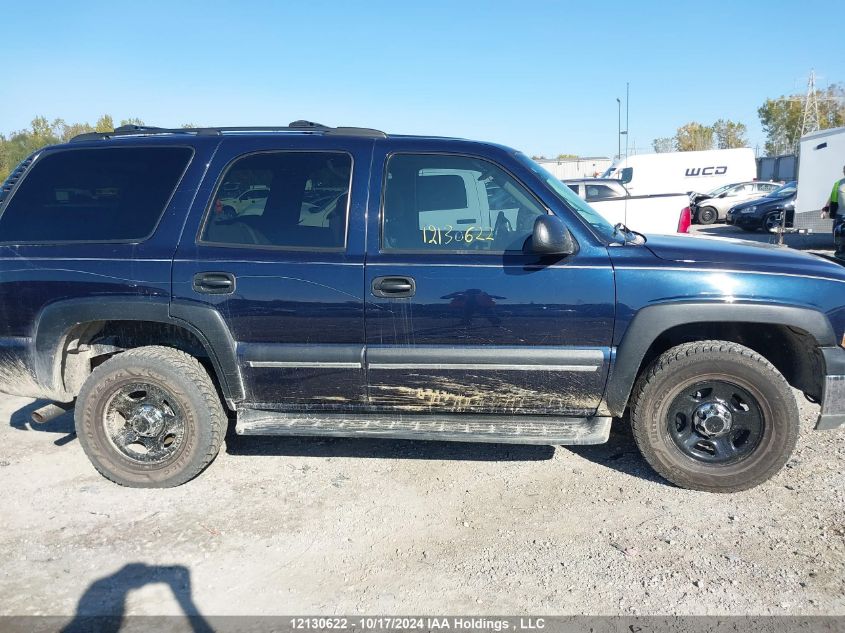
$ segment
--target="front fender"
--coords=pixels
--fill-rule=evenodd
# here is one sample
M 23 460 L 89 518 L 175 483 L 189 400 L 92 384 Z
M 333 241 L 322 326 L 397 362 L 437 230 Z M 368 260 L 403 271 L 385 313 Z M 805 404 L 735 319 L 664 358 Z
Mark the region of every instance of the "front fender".
M 633 318 L 617 348 L 607 387 L 605 401 L 611 415 L 618 417 L 623 415 L 642 361 L 653 342 L 663 333 L 674 327 L 686 324 L 714 322 L 725 323 L 735 322 L 770 324 L 774 323 L 794 327 L 807 332 L 814 338 L 819 347 L 836 346 L 837 342 L 832 326 L 823 313 L 807 308 L 769 304 L 685 302 L 653 305 L 640 309 Z

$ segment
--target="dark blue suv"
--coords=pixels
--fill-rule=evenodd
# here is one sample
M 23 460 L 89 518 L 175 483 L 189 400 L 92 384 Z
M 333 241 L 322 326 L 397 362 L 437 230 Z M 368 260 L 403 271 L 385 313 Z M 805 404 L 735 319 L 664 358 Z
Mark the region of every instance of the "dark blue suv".
M 795 446 L 800 421 L 792 387 L 822 406 L 816 429 L 831 429 L 845 424 L 845 269 L 831 261 L 783 248 L 704 238 L 645 236 L 607 222 L 559 181 L 518 151 L 497 145 L 456 139 L 390 135 L 362 128 L 331 128 L 301 121 L 279 128 L 167 129 L 128 127 L 44 149 L 24 162 L 4 184 L 0 221 L 0 389 L 74 406 L 78 438 L 96 468 L 109 479 L 128 486 L 173 486 L 192 478 L 214 459 L 231 419 L 237 433 L 401 438 L 551 444 L 604 443 L 613 419 L 629 415 L 636 442 L 652 467 L 680 486 L 720 492 L 750 488 L 780 470 Z

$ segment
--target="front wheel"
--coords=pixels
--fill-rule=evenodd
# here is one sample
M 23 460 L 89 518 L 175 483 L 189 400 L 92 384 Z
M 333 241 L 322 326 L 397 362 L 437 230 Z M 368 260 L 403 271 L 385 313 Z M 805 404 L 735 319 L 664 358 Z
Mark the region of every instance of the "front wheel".
M 718 218 L 718 213 L 716 209 L 708 206 L 700 209 L 697 215 L 698 217 L 698 222 L 703 225 L 708 225 L 714 223 Z
M 796 444 L 799 427 L 799 414 L 790 386 L 774 366 L 753 350 L 738 344 L 722 341 L 700 341 L 677 346 L 662 354 L 640 377 L 635 388 L 631 417 L 634 438 L 645 459 L 663 477 L 680 487 L 713 492 L 733 492 L 748 489 L 763 483 L 779 471 L 788 460 Z
M 121 485 L 133 487 L 168 487 L 180 485 L 193 478 L 213 460 L 219 450 L 226 430 L 227 418 L 210 376 L 198 361 L 186 353 L 167 347 L 150 346 L 129 350 L 111 358 L 95 369 L 84 384 L 78 397 L 75 412 L 76 431 L 82 446 L 94 466 L 103 476 Z
M 768 232 L 776 232 L 777 229 L 781 227 L 783 218 L 781 212 L 772 213 L 765 216 L 763 223 L 764 229 Z

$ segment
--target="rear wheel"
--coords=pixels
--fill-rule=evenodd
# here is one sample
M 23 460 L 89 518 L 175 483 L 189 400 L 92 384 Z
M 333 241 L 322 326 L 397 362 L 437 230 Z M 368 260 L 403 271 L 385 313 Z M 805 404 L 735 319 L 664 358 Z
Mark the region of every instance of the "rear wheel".
M 716 209 L 708 206 L 700 208 L 697 215 L 698 217 L 698 221 L 700 224 L 707 225 L 714 223 L 718 218 L 718 213 Z
M 196 359 L 185 353 L 171 348 L 152 346 L 130 350 L 113 357 L 95 369 L 83 386 L 77 401 L 75 416 L 76 428 L 81 445 L 97 470 L 112 482 L 131 487 L 169 487 L 179 485 L 193 478 L 213 460 L 219 450 L 226 430 L 227 418 L 210 376 Z
M 788 383 L 771 363 L 747 347 L 725 341 L 702 341 L 677 346 L 662 354 L 640 377 L 635 389 L 631 419 L 635 441 L 649 464 L 665 478 L 681 487 L 714 492 L 733 492 L 751 488 L 769 479 L 783 467 L 795 447 L 799 427 L 797 406 Z

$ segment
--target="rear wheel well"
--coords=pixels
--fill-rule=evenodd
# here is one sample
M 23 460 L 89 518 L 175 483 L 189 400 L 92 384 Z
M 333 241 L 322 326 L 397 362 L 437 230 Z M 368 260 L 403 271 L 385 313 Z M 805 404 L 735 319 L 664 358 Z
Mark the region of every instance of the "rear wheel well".
M 752 349 L 772 363 L 791 385 L 815 400 L 821 400 L 823 386 L 824 362 L 816 341 L 812 335 L 801 329 L 780 324 L 743 322 L 705 322 L 685 324 L 673 327 L 663 332 L 654 340 L 644 356 L 637 373 L 638 377 L 659 355 L 677 345 L 703 340 L 720 340 L 738 343 Z
M 207 369 L 222 399 L 222 392 L 220 382 L 209 352 L 197 336 L 187 329 L 179 326 L 160 322 L 124 320 L 110 320 L 88 322 L 74 326 L 65 338 L 65 344 L 62 355 L 62 374 L 65 390 L 74 396 L 78 394 L 84 382 L 94 369 L 113 356 L 130 349 L 151 346 L 164 346 L 182 351 L 197 359 Z

